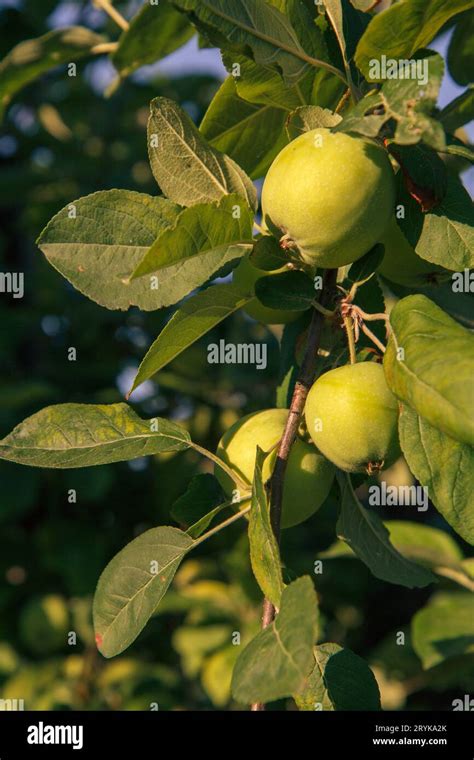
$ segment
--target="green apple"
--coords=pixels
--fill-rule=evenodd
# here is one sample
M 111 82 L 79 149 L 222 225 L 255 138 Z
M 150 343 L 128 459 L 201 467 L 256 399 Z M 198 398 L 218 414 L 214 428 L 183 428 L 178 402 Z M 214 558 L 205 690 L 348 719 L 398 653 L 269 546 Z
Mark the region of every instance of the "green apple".
M 295 246 L 305 262 L 315 267 L 336 268 L 353 262 L 363 255 L 381 239 L 393 213 L 395 201 L 395 188 L 394 175 L 387 153 L 384 148 L 369 140 L 319 128 L 302 134 L 283 149 L 272 163 L 265 179 L 262 191 L 262 209 L 264 222 L 275 236 L 279 237 L 281 246 Z
M 19 622 L 20 636 L 24 644 L 35 654 L 44 655 L 52 653 L 65 647 L 67 643 L 67 637 L 69 622 L 69 612 L 65 601 L 62 596 L 53 594 L 40 597 L 35 597 L 29 600 L 21 612 Z
M 256 281 L 263 277 L 281 273 L 287 271 L 286 267 L 282 267 L 276 270 L 268 271 L 256 267 L 250 262 L 248 257 L 244 257 L 233 273 L 233 282 L 237 286 L 244 292 L 254 293 L 254 288 Z M 302 312 L 298 312 L 286 310 L 279 310 L 265 307 L 256 297 L 243 309 L 247 314 L 254 319 L 264 324 L 286 324 L 295 321 Z
M 327 497 L 334 477 L 335 469 L 312 445 L 299 437 L 292 446 L 285 475 L 281 523 L 281 528 L 288 528 L 303 522 L 319 509 Z M 281 409 L 270 409 L 248 415 L 239 420 L 227 430 L 218 445 L 217 454 L 228 466 L 246 482 L 251 483 L 253 479 L 257 445 L 265 451 L 269 451 L 280 439 L 284 430 L 289 410 Z M 235 486 L 231 478 L 217 466 L 215 473 L 225 493 L 230 497 Z M 266 459 L 263 470 L 264 481 L 270 477 L 276 457 L 276 448 L 274 454 Z
M 387 386 L 382 365 L 371 362 L 363 362 L 352 365 L 345 365 L 329 371 L 318 378 L 309 392 L 305 407 L 306 425 L 311 438 L 323 454 L 339 468 L 348 472 L 370 472 L 390 466 L 400 455 L 398 436 L 398 402 Z
M 409 287 L 420 287 L 441 282 L 444 279 L 449 279 L 452 273 L 439 266 L 419 257 L 402 232 L 394 216 L 392 218 L 384 236 L 380 241 L 385 247 L 384 257 L 378 269 L 379 273 L 393 283 Z

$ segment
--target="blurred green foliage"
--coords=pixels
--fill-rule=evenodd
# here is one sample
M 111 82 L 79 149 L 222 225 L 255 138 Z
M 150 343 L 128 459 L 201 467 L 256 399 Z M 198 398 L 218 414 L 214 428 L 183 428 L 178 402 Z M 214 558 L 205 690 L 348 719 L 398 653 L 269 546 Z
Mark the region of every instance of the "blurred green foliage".
M 210 469 L 193 451 L 110 466 L 69 471 L 37 470 L 0 462 L 0 699 L 24 699 L 26 709 L 208 709 L 228 707 L 230 674 L 239 649 L 230 642 L 237 633 L 243 645 L 258 630 L 261 596 L 250 570 L 244 525 L 239 524 L 203 545 L 179 570 L 172 588 L 149 625 L 127 653 L 107 662 L 96 653 L 91 624 L 91 598 L 101 570 L 116 552 L 142 530 L 161 524 L 174 524 L 169 510 L 194 474 Z M 109 99 L 96 92 L 93 85 L 103 61 L 80 62 L 77 77 L 68 77 L 63 68 L 43 77 L 16 96 L 0 132 L 1 175 L 0 198 L 0 270 L 26 273 L 24 299 L 0 293 L 0 434 L 5 435 L 16 423 L 46 405 L 68 401 L 102 403 L 120 401 L 144 352 L 172 313 L 107 312 L 75 291 L 47 263 L 35 246 L 35 238 L 54 213 L 71 201 L 99 189 L 126 188 L 153 194 L 157 190 L 147 162 L 146 127 L 149 100 L 161 94 L 185 106 L 198 124 L 219 84 L 213 77 L 197 75 L 171 79 L 156 78 L 145 85 L 126 80 Z M 134 397 L 138 413 L 180 419 L 200 444 L 213 450 L 221 435 L 241 414 L 275 405 L 274 395 L 278 370 L 278 335 L 238 313 L 184 353 Z M 376 666 L 387 705 L 412 709 L 448 709 L 461 688 L 474 690 L 474 669 L 454 664 L 437 680 L 422 674 L 421 663 L 411 648 L 394 646 L 395 632 L 404 629 L 433 592 L 429 589 L 409 590 L 375 580 L 361 563 L 341 558 L 327 563 L 317 583 L 326 639 L 351 648 Z M 334 542 L 336 496 L 300 530 L 284 532 L 285 581 L 312 572 L 317 554 Z M 0 52 L 2 56 L 17 42 L 43 33 L 58 0 L 26 1 L 22 10 L 0 10 Z M 269 349 L 267 373 L 248 366 L 209 365 L 206 360 L 206 344 L 222 338 L 229 342 L 267 341 Z M 410 509 L 401 507 L 397 519 L 414 516 Z M 77 361 L 68 361 L 68 348 L 76 347 Z M 433 516 L 432 524 L 442 528 L 440 516 Z M 64 633 L 76 633 L 69 642 Z

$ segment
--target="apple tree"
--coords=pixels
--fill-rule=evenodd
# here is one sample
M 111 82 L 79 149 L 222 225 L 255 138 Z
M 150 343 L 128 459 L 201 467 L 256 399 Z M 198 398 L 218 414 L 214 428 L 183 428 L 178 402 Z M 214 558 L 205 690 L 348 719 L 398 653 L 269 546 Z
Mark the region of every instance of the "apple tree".
M 184 557 L 237 521 L 247 538 L 251 567 L 263 597 L 262 627 L 232 654 L 232 697 L 258 711 L 274 700 L 292 697 L 300 709 L 379 709 L 379 689 L 371 669 L 359 655 L 323 638 L 318 606 L 318 579 L 337 555 L 364 562 L 375 578 L 410 589 L 426 587 L 447 576 L 457 588 L 435 596 L 413 621 L 413 644 L 426 669 L 469 651 L 474 634 L 473 567 L 442 560 L 442 530 L 405 521 L 383 521 L 367 500 L 370 488 L 383 488 L 384 472 L 403 455 L 412 476 L 456 535 L 474 545 L 474 352 L 471 273 L 474 251 L 472 203 L 459 175 L 474 157 L 462 128 L 474 114 L 472 87 L 441 110 L 436 105 L 445 68 L 462 87 L 473 55 L 462 33 L 472 25 L 473 0 L 403 0 L 385 3 L 358 0 L 166 0 L 145 3 L 130 22 L 107 0 L 96 0 L 122 31 L 111 41 L 82 26 L 60 29 L 17 45 L 0 64 L 0 102 L 5 110 L 19 89 L 53 67 L 84 57 L 108 55 L 117 71 L 116 88 L 137 69 L 170 54 L 197 33 L 201 46 L 219 48 L 228 73 L 199 125 L 173 99 L 157 96 L 150 104 L 147 139 L 150 166 L 158 187 L 154 195 L 120 189 L 101 190 L 70 201 L 40 233 L 37 243 L 48 262 L 82 294 L 106 309 L 155 311 L 173 305 L 174 313 L 146 351 L 126 400 L 116 404 L 56 404 L 22 421 L 0 443 L 0 458 L 35 468 L 79 468 L 192 449 L 212 463 L 215 472 L 196 475 L 173 508 L 169 523 L 142 532 L 111 559 L 98 580 L 93 609 L 96 645 L 106 659 L 129 648 L 159 608 Z M 174 419 L 138 417 L 132 406 L 134 392 L 224 320 L 232 320 L 238 310 L 276 331 L 280 341 L 280 369 L 273 407 L 246 415 L 233 424 L 210 452 Z M 289 577 L 280 543 L 283 532 L 305 530 L 305 521 L 330 502 L 334 517 L 334 545 L 299 577 Z M 455 26 L 447 61 L 429 45 L 441 31 Z M 215 361 L 244 362 L 239 345 L 227 345 Z M 432 624 L 451 646 L 445 655 L 436 650 Z M 437 608 L 449 610 L 441 621 Z

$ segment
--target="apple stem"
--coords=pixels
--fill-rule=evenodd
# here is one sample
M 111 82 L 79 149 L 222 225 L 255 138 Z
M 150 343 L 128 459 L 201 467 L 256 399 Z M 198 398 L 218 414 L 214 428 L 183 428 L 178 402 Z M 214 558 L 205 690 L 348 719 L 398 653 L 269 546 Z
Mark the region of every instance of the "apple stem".
M 350 358 L 350 364 L 356 364 L 356 351 L 355 344 L 353 320 L 351 316 L 345 316 L 343 320 L 344 325 L 346 332 L 349 350 Z
M 316 370 L 317 355 L 320 343 L 324 322 L 324 317 L 319 310 L 315 309 L 312 316 L 312 320 L 309 328 L 305 351 L 299 375 L 296 382 L 284 431 L 279 443 L 275 466 L 269 482 L 271 495 L 270 504 L 270 514 L 273 531 L 278 543 L 280 539 L 280 526 L 285 472 L 291 448 L 295 440 L 308 393 L 314 381 Z M 337 269 L 327 269 L 324 274 L 323 285 L 320 296 L 320 303 L 325 309 L 333 302 L 337 278 Z M 275 615 L 275 608 L 269 600 L 265 599 L 263 603 L 262 616 L 262 628 L 265 628 L 272 623 Z M 251 705 L 251 711 L 262 711 L 266 708 L 263 703 L 257 702 Z
M 383 353 L 385 353 L 386 349 L 384 345 L 367 326 L 364 322 L 360 322 L 360 327 L 363 331 L 372 341 L 379 349 Z

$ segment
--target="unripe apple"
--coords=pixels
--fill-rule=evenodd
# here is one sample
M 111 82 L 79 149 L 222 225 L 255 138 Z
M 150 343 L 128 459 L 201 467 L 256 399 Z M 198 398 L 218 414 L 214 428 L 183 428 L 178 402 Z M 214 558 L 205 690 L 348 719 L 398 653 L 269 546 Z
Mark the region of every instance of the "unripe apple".
M 380 241 L 385 247 L 384 257 L 378 269 L 379 273 L 393 283 L 409 287 L 420 287 L 437 283 L 450 278 L 452 273 L 441 267 L 418 256 L 400 229 L 395 217 L 392 217 L 384 237 Z
M 244 257 L 234 271 L 233 276 L 233 282 L 244 292 L 249 292 L 254 293 L 254 288 L 256 281 L 263 277 L 281 273 L 287 271 L 286 267 L 282 267 L 276 270 L 268 271 L 256 267 L 249 261 L 248 257 Z M 279 310 L 266 307 L 256 298 L 244 308 L 245 313 L 254 319 L 264 324 L 286 324 L 295 321 L 301 313 L 288 310 Z
M 312 444 L 298 438 L 293 444 L 289 457 L 285 475 L 281 521 L 281 528 L 288 528 L 303 522 L 319 509 L 328 495 L 334 476 L 334 467 L 316 449 Z M 237 421 L 224 435 L 218 445 L 217 454 L 228 466 L 246 482 L 250 484 L 253 480 L 257 445 L 265 451 L 269 451 L 280 439 L 283 433 L 288 415 L 288 409 L 270 409 L 260 412 L 250 414 Z M 216 466 L 215 473 L 225 493 L 230 497 L 236 487 L 230 476 Z M 272 456 L 267 457 L 263 469 L 264 482 L 270 477 L 276 457 L 276 448 Z
M 319 128 L 302 134 L 283 149 L 271 165 L 264 182 L 262 193 L 262 209 L 264 222 L 284 247 L 295 246 L 305 262 L 315 267 L 336 268 L 353 262 L 363 255 L 381 239 L 393 213 L 395 200 L 394 174 L 386 151 L 374 142 L 342 133 L 332 133 L 327 129 Z
M 323 454 L 341 469 L 350 472 L 370 472 L 390 466 L 400 455 L 398 436 L 398 402 L 387 386 L 382 365 L 371 362 L 363 362 L 352 365 L 345 365 L 329 371 L 318 378 L 308 394 L 305 409 L 306 424 L 310 436 Z

